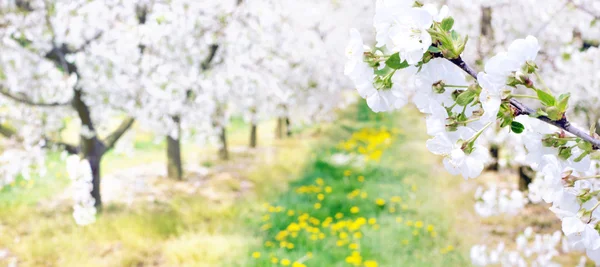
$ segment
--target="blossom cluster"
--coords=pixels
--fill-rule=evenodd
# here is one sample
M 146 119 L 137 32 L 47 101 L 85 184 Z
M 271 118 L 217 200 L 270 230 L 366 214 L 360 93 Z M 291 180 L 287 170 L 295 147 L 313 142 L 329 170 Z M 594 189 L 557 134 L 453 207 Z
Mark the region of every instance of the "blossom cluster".
M 94 205 L 95 202 L 90 193 L 92 190 L 92 171 L 89 163 L 87 160 L 83 159 L 76 155 L 71 155 L 66 160 L 67 173 L 72 182 L 72 191 L 74 203 L 73 210 L 73 216 L 77 224 L 82 225 L 87 225 L 95 222 L 96 209 Z
M 347 61 L 345 72 L 354 83 L 359 94 L 374 112 L 391 111 L 402 107 L 410 101 L 426 116 L 427 134 L 433 137 L 427 141 L 427 148 L 434 154 L 443 156 L 443 164 L 449 173 L 462 175 L 465 179 L 474 178 L 480 175 L 489 159 L 489 152 L 479 137 L 495 130 L 492 125 L 507 129 L 511 135 L 521 139 L 525 147 L 525 163 L 544 176 L 541 197 L 548 203 L 552 203 L 551 209 L 562 221 L 562 228 L 570 246 L 575 249 L 584 250 L 593 261 L 600 262 L 599 205 L 596 186 L 597 172 L 592 167 L 591 154 L 596 150 L 593 133 L 571 129 L 572 125 L 565 119 L 571 94 L 567 93 L 556 95 L 543 80 L 540 68 L 536 62 L 541 47 L 537 39 L 532 36 L 515 40 L 503 51 L 486 60 L 483 71 L 476 73 L 461 57 L 468 39 L 453 29 L 454 19 L 445 5 L 439 10 L 434 6 L 408 1 L 390 1 L 378 0 L 376 6 L 374 24 L 377 42 L 374 47 L 365 46 L 360 33 L 353 28 L 350 32 L 350 41 L 346 49 Z M 483 201 L 479 203 L 478 210 L 487 215 L 495 214 L 495 207 L 501 205 L 503 210 L 517 210 L 525 204 L 524 196 L 516 194 L 499 203 L 493 191 L 481 194 Z M 518 102 L 518 98 L 535 99 L 539 108 L 534 110 Z

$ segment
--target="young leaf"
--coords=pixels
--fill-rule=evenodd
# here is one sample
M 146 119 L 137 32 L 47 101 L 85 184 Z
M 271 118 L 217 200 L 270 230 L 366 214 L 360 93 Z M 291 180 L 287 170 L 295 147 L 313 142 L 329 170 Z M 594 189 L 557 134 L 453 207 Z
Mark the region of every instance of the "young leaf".
M 438 47 L 432 46 L 431 45 L 428 49 L 429 52 L 436 53 L 440 53 L 441 51 Z
M 541 90 L 538 89 L 536 90 L 537 94 L 538 98 L 539 98 L 543 105 L 548 106 L 554 106 L 556 102 L 556 99 L 550 94 Z
M 511 128 L 512 132 L 519 134 L 523 132 L 525 128 L 524 125 L 516 121 L 512 121 L 511 124 Z
M 450 31 L 452 28 L 454 23 L 454 19 L 451 17 L 447 17 L 442 20 L 441 25 L 442 30 L 446 31 Z
M 399 53 L 395 53 L 385 62 L 387 66 L 393 69 L 402 69 L 407 67 L 410 65 L 405 61 L 401 61 L 399 55 Z
M 570 97 L 570 93 L 565 93 L 567 94 L 561 94 L 558 99 L 558 102 L 557 107 L 559 110 L 560 111 L 564 113 L 566 110 L 568 105 L 568 101 Z
M 456 99 L 456 103 L 461 106 L 465 106 L 472 102 L 475 98 L 476 97 L 476 93 L 470 90 L 467 90 L 458 95 L 458 96 Z

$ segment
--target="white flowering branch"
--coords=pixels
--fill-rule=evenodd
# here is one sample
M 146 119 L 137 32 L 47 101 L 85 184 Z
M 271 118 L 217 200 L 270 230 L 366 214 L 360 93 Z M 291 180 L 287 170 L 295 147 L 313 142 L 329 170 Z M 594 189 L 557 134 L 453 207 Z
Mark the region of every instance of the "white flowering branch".
M 70 101 L 64 102 L 52 102 L 46 103 L 38 102 L 28 99 L 14 95 L 4 88 L 0 86 L 0 94 L 14 101 L 27 105 L 32 106 L 45 107 L 49 107 L 68 106 L 70 103 Z
M 517 100 L 511 97 L 510 102 L 511 106 L 515 109 L 515 115 L 525 115 L 532 116 L 544 122 L 548 123 L 574 135 L 592 144 L 593 149 L 596 150 L 600 149 L 600 140 L 593 137 L 589 134 L 582 130 L 572 125 L 564 115 L 560 120 L 553 120 L 546 116 L 541 116 L 536 114 L 536 111 Z M 454 59 L 447 59 L 452 63 L 459 67 L 476 80 L 477 80 L 477 72 L 473 69 L 459 56 L 458 58 Z

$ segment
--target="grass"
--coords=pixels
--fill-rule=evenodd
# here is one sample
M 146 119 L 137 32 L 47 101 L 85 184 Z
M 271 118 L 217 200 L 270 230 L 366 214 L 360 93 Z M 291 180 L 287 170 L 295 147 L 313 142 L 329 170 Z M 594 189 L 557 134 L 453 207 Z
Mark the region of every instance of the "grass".
M 259 126 L 259 144 L 262 150 L 234 155 L 233 164 L 247 159 L 253 166 L 234 178 L 250 182 L 253 186 L 247 192 L 213 177 L 204 186 L 224 187 L 234 193 L 227 199 L 211 199 L 198 195 L 174 195 L 168 201 L 133 205 L 108 204 L 95 224 L 85 227 L 75 226 L 68 206 L 48 207 L 47 203 L 68 184 L 59 156 L 55 154 L 49 164 L 50 177 L 35 179 L 34 186 L 16 187 L 0 192 L 0 249 L 6 248 L 10 254 L 0 262 L 7 263 L 13 258 L 23 266 L 274 266 L 273 258 L 277 258 L 277 266 L 293 265 L 320 266 L 352 266 L 348 261 L 362 265 L 376 263 L 380 266 L 468 266 L 467 248 L 456 232 L 455 208 L 443 206 L 443 185 L 431 181 L 445 178 L 433 168 L 437 162 L 424 152 L 421 124 L 413 111 L 384 115 L 371 113 L 363 102 L 344 111 L 336 122 L 303 129 L 290 139 L 273 141 L 274 121 L 265 122 Z M 110 153 L 102 162 L 103 174 L 116 172 L 120 169 L 164 160 L 164 144 L 152 142 L 152 137 L 141 135 L 135 146 L 139 151 L 131 158 Z M 184 152 L 187 162 L 217 168 L 224 164 L 211 158 L 215 148 L 201 150 L 194 146 L 185 146 Z M 230 128 L 231 147 L 246 146 L 249 126 L 238 120 Z M 363 164 L 332 164 L 331 156 L 339 153 L 364 155 L 372 159 Z M 289 228 L 292 223 L 302 225 L 295 235 Z M 284 241 L 280 231 L 289 230 Z M 276 152 L 265 148 L 276 147 Z

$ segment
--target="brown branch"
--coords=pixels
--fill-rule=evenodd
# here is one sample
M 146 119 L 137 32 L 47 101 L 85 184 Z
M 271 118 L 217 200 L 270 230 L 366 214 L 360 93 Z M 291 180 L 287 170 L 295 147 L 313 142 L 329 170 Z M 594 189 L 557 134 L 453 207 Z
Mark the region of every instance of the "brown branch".
M 135 119 L 130 117 L 124 119 L 119 126 L 113 133 L 106 137 L 104 141 L 103 142 L 105 145 L 105 151 L 107 151 L 113 148 L 118 140 L 129 130 L 135 121 Z
M 214 58 L 219 47 L 219 45 L 217 44 L 211 44 L 209 48 L 209 53 L 205 59 L 201 64 L 201 67 L 202 71 L 205 71 L 209 69 L 212 62 Z
M 80 148 L 77 146 L 73 145 L 60 141 L 55 141 L 50 139 L 46 137 L 44 137 L 45 144 L 44 147 L 47 148 L 56 147 L 65 150 L 67 153 L 72 154 L 77 154 L 80 152 Z
M 0 86 L 0 94 L 14 101 L 31 106 L 46 107 L 50 107 L 67 106 L 70 104 L 70 100 L 69 102 L 59 102 L 43 103 L 37 102 L 24 98 L 16 96 L 12 94 L 7 90 Z
M 565 116 L 559 120 L 553 120 L 545 116 L 535 116 L 536 112 L 531 108 L 525 105 L 517 100 L 513 98 L 509 100 L 511 105 L 515 108 L 517 115 L 526 115 L 534 117 L 542 121 L 557 127 L 578 137 L 592 144 L 594 150 L 600 149 L 600 140 L 593 137 L 589 134 L 584 131 L 575 127 L 569 122 Z M 468 74 L 476 80 L 477 80 L 477 74 L 460 56 L 455 59 L 447 59 L 459 67 Z

